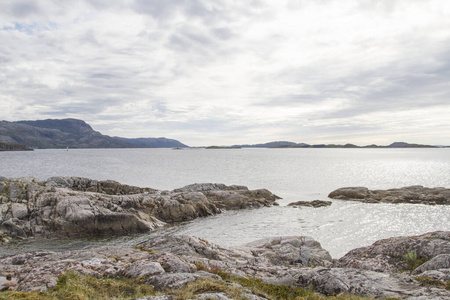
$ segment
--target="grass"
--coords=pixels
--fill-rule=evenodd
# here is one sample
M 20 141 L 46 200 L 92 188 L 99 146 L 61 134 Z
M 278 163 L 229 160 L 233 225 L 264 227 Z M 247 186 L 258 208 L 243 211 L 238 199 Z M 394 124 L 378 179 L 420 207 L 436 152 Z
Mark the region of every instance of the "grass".
M 335 300 L 353 300 L 372 299 L 351 295 L 341 294 L 329 297 L 316 294 L 311 290 L 291 286 L 277 285 L 267 283 L 258 278 L 250 277 L 245 278 L 237 276 L 224 272 L 219 269 L 213 269 L 200 265 L 200 269 L 206 270 L 222 277 L 223 281 L 206 278 L 191 282 L 180 289 L 167 290 L 163 292 L 154 292 L 152 286 L 142 283 L 142 279 L 122 278 L 97 278 L 90 276 L 84 276 L 71 272 L 59 276 L 58 284 L 53 288 L 45 292 L 32 292 L 28 293 L 8 291 L 4 292 L 0 292 L 0 299 L 51 300 L 61 299 L 64 300 L 81 300 L 128 299 L 146 296 L 168 294 L 172 295 L 174 299 L 179 300 L 193 298 L 202 293 L 217 293 L 221 292 L 227 294 L 231 299 L 243 300 L 242 293 L 244 292 L 239 287 L 232 284 L 237 284 L 251 291 L 253 294 L 261 296 L 271 300 L 324 300 L 328 299 Z
M 155 293 L 151 285 L 142 284 L 135 279 L 125 278 L 97 278 L 90 276 L 82 276 L 71 272 L 59 276 L 58 284 L 54 288 L 44 292 L 32 292 L 28 293 L 20 292 L 0 292 L 0 299 L 9 299 L 13 300 L 17 299 L 36 300 L 54 300 L 58 299 L 67 300 L 85 300 L 90 299 L 94 300 L 107 299 L 127 299 L 151 295 Z
M 426 286 L 430 286 L 444 289 L 449 290 L 450 290 L 450 281 L 443 281 L 432 278 L 428 276 L 420 276 L 420 277 L 413 278 Z
M 227 273 L 217 268 L 210 268 L 199 263 L 196 264 L 198 270 L 203 270 L 220 276 L 223 280 L 222 284 L 226 284 L 228 282 L 238 284 L 250 290 L 254 294 L 272 300 L 322 300 L 326 299 L 341 300 L 353 300 L 370 299 L 372 298 L 367 298 L 344 294 L 328 297 L 322 296 L 315 293 L 310 289 L 305 289 L 293 286 L 278 285 L 267 283 L 258 278 L 252 277 L 241 277 Z M 234 299 L 243 299 L 233 294 L 233 290 L 229 292 L 221 290 Z M 184 298 L 176 298 L 180 300 Z M 225 286 L 229 289 L 231 287 Z M 240 293 L 243 292 L 238 289 Z

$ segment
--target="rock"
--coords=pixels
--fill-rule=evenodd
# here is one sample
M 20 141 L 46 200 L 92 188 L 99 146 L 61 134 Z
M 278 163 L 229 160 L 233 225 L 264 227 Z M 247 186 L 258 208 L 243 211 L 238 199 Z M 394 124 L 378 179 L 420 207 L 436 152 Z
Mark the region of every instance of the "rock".
M 406 298 L 423 296 L 430 297 L 427 299 L 434 299 L 437 297 L 450 297 L 450 292 L 443 289 L 433 288 L 425 288 L 413 280 L 410 276 L 401 274 L 385 273 L 347 268 L 326 268 L 321 267 L 310 269 L 301 269 L 297 275 L 296 286 L 305 287 L 313 287 L 315 291 L 328 295 L 336 295 L 341 293 L 354 294 L 365 297 L 384 298 L 392 297 L 399 298 Z
M 263 257 L 273 265 L 291 265 L 314 266 L 332 266 L 332 259 L 328 251 L 324 250 L 319 243 L 312 238 L 307 236 L 287 236 L 285 237 L 278 237 L 261 239 L 244 245 L 244 247 L 249 247 L 254 255 L 260 258 Z
M 413 276 L 416 280 L 419 277 L 428 277 L 436 280 L 445 281 L 450 281 L 450 269 L 448 268 L 446 269 L 432 270 L 428 270 L 417 274 Z
M 188 221 L 200 217 L 214 215 L 228 209 L 241 209 L 275 205 L 278 197 L 266 190 L 259 190 L 251 191 L 241 186 L 228 186 L 221 184 L 196 184 L 172 191 L 160 191 L 149 188 L 142 188 L 125 185 L 110 180 L 100 181 L 77 177 L 53 177 L 43 182 L 30 178 L 13 179 L 1 178 L 0 183 L 0 229 L 5 235 L 13 237 L 30 237 L 34 236 L 55 237 L 78 237 L 98 235 L 119 235 L 151 231 L 168 223 Z
M 336 190 L 332 192 L 328 195 L 329 198 L 345 200 L 356 199 L 365 199 L 369 196 L 370 192 L 367 188 L 363 187 L 344 187 L 346 188 L 341 188 Z
M 450 253 L 448 254 L 442 254 L 435 256 L 428 261 L 421 265 L 412 272 L 413 275 L 416 275 L 422 273 L 426 271 L 432 270 L 449 269 L 450 271 Z
M 233 300 L 233 299 L 228 297 L 226 293 L 220 292 L 222 293 L 205 293 L 199 294 L 197 295 L 197 299 L 207 300 L 211 300 L 215 299 L 220 300 Z
M 173 297 L 170 295 L 163 295 L 159 296 L 153 296 L 143 297 L 131 299 L 132 300 L 173 300 Z
M 383 298 L 390 297 L 413 299 L 449 299 L 450 293 L 446 288 L 425 286 L 408 273 L 399 274 L 387 271 L 382 272 L 363 269 L 331 266 L 331 259 L 328 253 L 320 247 L 319 243 L 308 237 L 276 237 L 260 240 L 237 247 L 222 247 L 198 238 L 185 236 L 161 236 L 151 238 L 136 248 L 119 247 L 106 247 L 58 252 L 45 251 L 26 253 L 0 259 L 0 276 L 14 278 L 18 285 L 12 284 L 9 289 L 20 291 L 44 291 L 56 285 L 58 275 L 69 271 L 100 278 L 126 276 L 138 279 L 153 285 L 156 290 L 179 288 L 190 282 L 205 278 L 225 284 L 220 276 L 210 273 L 208 267 L 220 267 L 223 271 L 242 277 L 251 276 L 259 278 L 268 283 L 306 288 L 312 288 L 317 292 L 328 295 L 347 293 L 367 297 Z M 380 241 L 367 248 L 368 257 L 383 247 L 397 249 L 399 253 L 404 249 L 415 249 L 432 256 L 428 265 L 424 264 L 421 268 L 428 269 L 419 275 L 439 280 L 448 280 L 450 272 L 447 263 L 447 254 L 434 254 L 447 249 L 443 242 L 448 243 L 450 232 L 436 232 L 414 237 L 397 237 Z M 263 298 L 237 284 L 231 284 L 232 287 L 242 291 L 240 297 L 249 299 L 262 300 Z M 230 297 L 215 290 L 202 290 L 201 294 L 195 296 L 222 299 Z M 311 264 L 311 258 L 329 267 L 304 267 Z M 171 295 L 144 297 L 139 299 L 171 299 Z M 356 263 L 360 260 L 359 256 L 355 256 Z M 441 268 L 437 270 L 428 270 L 432 268 Z
M 217 280 L 221 280 L 220 276 L 205 272 L 202 271 L 194 273 L 166 273 L 161 275 L 149 277 L 146 281 L 146 283 L 150 284 L 157 290 L 174 289 L 178 289 L 182 287 L 188 283 L 203 278 L 209 278 Z
M 203 258 L 209 260 L 208 264 L 213 263 L 212 261 L 223 263 L 233 266 L 237 264 L 241 265 L 245 265 L 257 263 L 263 263 L 267 265 L 331 266 L 332 259 L 328 251 L 324 250 L 319 243 L 310 237 L 300 236 L 276 237 L 263 239 L 237 247 L 232 248 L 222 247 L 218 245 L 212 244 L 205 240 L 199 238 L 186 236 L 161 236 L 147 240 L 139 245 L 144 248 L 155 251 L 168 252 L 184 257 L 187 260 L 193 260 Z
M 450 232 L 438 231 L 417 236 L 407 237 L 395 237 L 378 241 L 370 246 L 358 248 L 350 251 L 346 255 L 335 262 L 334 267 L 339 267 L 354 268 L 384 272 L 396 272 L 408 269 L 408 266 L 404 257 L 407 253 L 415 252 L 418 258 L 429 260 L 438 255 L 450 253 Z M 446 255 L 443 260 L 446 261 L 447 257 Z
M 311 201 L 299 201 L 290 203 L 286 206 L 300 207 L 301 206 L 312 207 L 316 208 L 318 207 L 329 206 L 333 203 L 331 201 L 315 200 Z
M 138 261 L 133 263 L 128 267 L 124 273 L 125 276 L 134 278 L 146 276 L 150 276 L 154 275 L 163 274 L 165 271 L 161 265 L 157 262 L 147 261 L 143 260 L 145 261 Z
M 245 299 L 254 300 L 268 300 L 268 299 L 263 297 L 252 294 L 241 294 L 240 296 Z
M 359 187 L 349 187 L 337 189 L 329 194 L 328 197 L 335 199 L 357 201 L 368 203 L 405 203 L 416 204 L 439 205 L 450 205 L 450 189 L 440 187 L 432 188 L 428 188 L 421 186 L 411 186 L 396 189 L 380 190 L 368 190 L 367 188 Z

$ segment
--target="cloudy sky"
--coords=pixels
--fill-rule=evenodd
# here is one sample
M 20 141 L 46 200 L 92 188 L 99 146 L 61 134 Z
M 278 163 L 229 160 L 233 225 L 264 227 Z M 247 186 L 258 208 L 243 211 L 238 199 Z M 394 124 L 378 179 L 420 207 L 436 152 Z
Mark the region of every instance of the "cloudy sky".
M 80 118 L 103 134 L 126 137 L 165 137 L 177 139 L 191 146 L 259 143 L 280 140 L 311 143 L 389 144 L 395 141 L 432 144 L 450 144 L 450 1 L 446 0 L 329 0 L 293 0 L 289 1 L 251 0 L 147 0 L 38 1 L 4 0 L 0 2 L 0 119 L 9 121 L 54 118 Z

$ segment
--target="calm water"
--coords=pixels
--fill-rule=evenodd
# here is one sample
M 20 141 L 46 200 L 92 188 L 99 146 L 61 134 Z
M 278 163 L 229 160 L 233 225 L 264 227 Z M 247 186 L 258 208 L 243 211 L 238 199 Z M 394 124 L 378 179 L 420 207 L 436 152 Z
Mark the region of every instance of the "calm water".
M 321 208 L 287 208 L 288 203 L 301 200 L 327 199 L 328 193 L 337 188 L 347 186 L 363 186 L 373 189 L 381 189 L 415 185 L 434 187 L 440 186 L 450 188 L 450 149 L 251 149 L 217 150 L 196 149 L 184 150 L 158 149 L 80 149 L 76 150 L 37 150 L 33 152 L 0 152 L 0 176 L 11 177 L 33 176 L 42 179 L 54 176 L 79 176 L 102 180 L 109 179 L 132 185 L 162 189 L 173 189 L 192 183 L 209 182 L 245 185 L 252 189 L 267 188 L 284 199 L 279 200 L 280 206 L 255 210 L 235 211 L 197 220 L 169 229 L 173 233 L 195 235 L 223 245 L 237 245 L 263 237 L 278 235 L 309 235 L 316 239 L 336 258 L 356 247 L 367 245 L 379 239 L 399 235 L 418 234 L 435 230 L 450 230 L 450 206 L 366 204 L 333 200 L 333 206 Z M 43 245 L 29 242 L 16 246 L 30 249 L 84 247 L 99 244 L 132 244 L 147 237 L 142 235 L 113 239 L 105 239 L 47 242 Z

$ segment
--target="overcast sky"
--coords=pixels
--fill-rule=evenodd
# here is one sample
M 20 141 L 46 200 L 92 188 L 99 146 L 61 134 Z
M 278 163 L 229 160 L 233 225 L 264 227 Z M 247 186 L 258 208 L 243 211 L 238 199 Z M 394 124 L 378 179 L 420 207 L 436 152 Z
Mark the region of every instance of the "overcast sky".
M 164 137 L 177 139 L 190 146 L 259 143 L 280 140 L 311 143 L 389 144 L 395 141 L 430 144 L 450 144 L 450 1 L 446 0 L 334 0 L 289 1 L 251 0 L 246 1 L 216 0 L 145 0 L 39 1 L 6 0 L 0 2 L 0 119 L 10 121 L 55 118 L 77 118 L 85 120 L 96 130 L 111 136 L 134 137 Z

